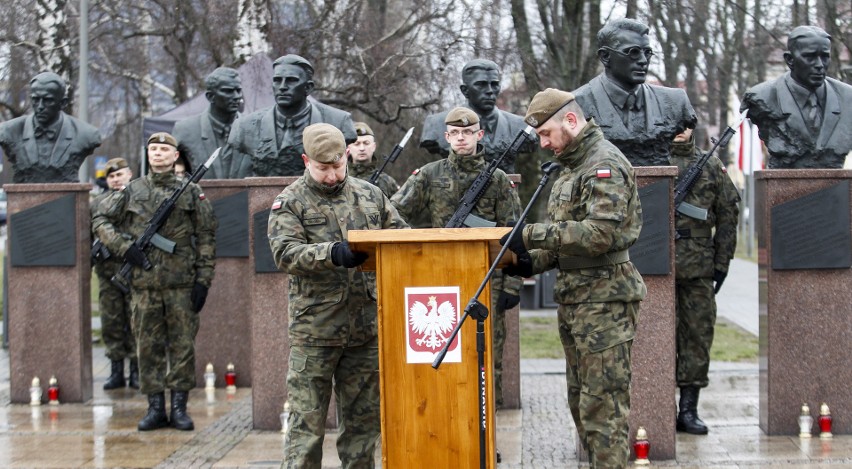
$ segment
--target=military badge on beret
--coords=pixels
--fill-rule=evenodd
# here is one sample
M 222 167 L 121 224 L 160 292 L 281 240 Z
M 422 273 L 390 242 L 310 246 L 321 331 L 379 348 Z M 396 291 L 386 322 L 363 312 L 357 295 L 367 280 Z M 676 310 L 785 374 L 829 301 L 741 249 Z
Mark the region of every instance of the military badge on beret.
M 538 122 L 536 118 L 532 116 L 528 116 L 526 120 L 526 123 L 531 126 L 535 128 L 536 127 L 538 127 Z

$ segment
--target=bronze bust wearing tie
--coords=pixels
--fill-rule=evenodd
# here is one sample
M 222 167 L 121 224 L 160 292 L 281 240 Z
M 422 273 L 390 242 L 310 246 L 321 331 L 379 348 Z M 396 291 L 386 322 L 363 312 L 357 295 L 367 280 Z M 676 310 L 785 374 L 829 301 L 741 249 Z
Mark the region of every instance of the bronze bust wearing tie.
M 787 50 L 783 55 L 790 71 L 779 78 L 761 83 L 746 91 L 740 110 L 748 109 L 748 117 L 758 128 L 760 137 L 765 143 L 769 152 L 768 167 L 775 169 L 821 168 L 842 168 L 847 154 L 852 150 L 852 112 L 841 109 L 841 102 L 852 103 L 852 86 L 825 76 L 831 57 L 831 36 L 820 28 L 813 26 L 800 26 L 793 29 L 787 39 Z
M 226 146 L 232 125 L 238 117 L 243 101 L 241 81 L 237 70 L 225 67 L 218 67 L 205 78 L 206 91 L 205 95 L 210 104 L 208 109 L 200 114 L 177 122 L 172 133 L 178 142 L 180 155 L 187 158 L 193 168 L 200 167 L 217 148 L 223 147 L 218 157 L 205 175 L 206 179 L 229 179 L 231 154 Z
M 645 24 L 631 19 L 619 19 L 607 23 L 597 34 L 598 57 L 604 66 L 604 72 L 573 92 L 576 100 L 588 118 L 593 119 L 601 128 L 606 138 L 618 147 L 634 166 L 649 166 L 668 165 L 673 138 L 687 128 L 694 128 L 698 120 L 684 90 L 677 88 L 669 88 L 645 83 L 650 61 L 654 54 L 648 37 L 649 29 Z
M 85 159 L 102 143 L 97 128 L 66 114 L 61 110 L 67 105 L 66 82 L 58 75 L 51 72 L 44 72 L 35 76 L 30 82 L 30 96 L 33 113 L 10 120 L 0 124 L 0 144 L 7 156 L 13 168 L 12 183 L 54 183 L 79 182 L 78 172 Z

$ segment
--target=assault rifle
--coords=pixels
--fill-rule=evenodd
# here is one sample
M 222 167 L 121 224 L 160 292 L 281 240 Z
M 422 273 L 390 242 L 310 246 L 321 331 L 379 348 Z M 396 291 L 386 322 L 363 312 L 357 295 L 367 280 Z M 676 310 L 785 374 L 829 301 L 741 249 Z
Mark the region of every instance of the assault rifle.
M 169 253 L 173 253 L 176 245 L 174 241 L 169 240 L 157 233 L 166 222 L 173 211 L 180 196 L 184 193 L 191 183 L 197 183 L 203 176 L 219 155 L 221 148 L 217 148 L 204 164 L 198 168 L 189 178 L 184 179 L 182 184 L 172 194 L 169 198 L 162 202 L 148 223 L 144 232 L 133 244 L 143 253 L 143 266 L 144 270 L 150 270 L 153 266 L 144 254 L 145 250 L 152 245 Z M 125 294 L 129 293 L 128 282 L 129 274 L 134 265 L 125 260 L 118 273 L 111 278 L 111 282 Z
M 379 177 L 389 163 L 393 163 L 398 157 L 412 135 L 415 127 L 411 127 L 407 132 L 403 138 L 394 148 L 389 156 L 384 159 L 382 163 L 369 178 L 368 182 L 376 186 Z
M 493 175 L 502 160 L 509 154 L 516 154 L 531 135 L 533 131 L 532 126 L 528 126 L 517 134 L 511 145 L 497 158 L 491 161 L 488 165 L 476 178 L 461 199 L 455 212 L 447 223 L 446 228 L 474 227 L 494 227 L 495 223 L 483 219 L 475 215 L 471 214 L 471 212 L 489 185 Z
M 674 192 L 674 200 L 675 210 L 684 215 L 700 220 L 707 220 L 707 209 L 701 208 L 685 202 L 684 200 L 702 174 L 703 168 L 709 159 L 719 147 L 724 148 L 736 132 L 735 128 L 738 128 L 745 118 L 748 110 L 744 110 L 741 115 L 740 118 L 734 126 L 728 126 L 722 134 L 719 139 L 711 138 L 714 145 L 711 149 L 700 157 L 696 162 L 691 165 L 679 180 Z
M 111 254 L 104 244 L 99 238 L 98 239 L 96 236 L 91 248 L 91 259 L 93 265 L 98 264 L 110 258 Z

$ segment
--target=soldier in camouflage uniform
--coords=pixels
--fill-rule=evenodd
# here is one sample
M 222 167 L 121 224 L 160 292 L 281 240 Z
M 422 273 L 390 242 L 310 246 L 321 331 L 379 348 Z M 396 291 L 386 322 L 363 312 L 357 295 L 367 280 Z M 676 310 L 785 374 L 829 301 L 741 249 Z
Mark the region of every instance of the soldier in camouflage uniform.
M 631 351 L 641 301 L 647 291 L 641 276 L 629 260 L 628 249 L 637 239 L 642 225 L 642 214 L 633 168 L 621 152 L 605 138 L 599 126 L 592 120 L 588 121 L 571 93 L 548 88 L 534 96 L 524 120 L 535 128 L 543 148 L 552 150 L 564 169 L 554 182 L 548 205 L 549 223 L 523 224 L 520 236 L 515 236 L 508 245 L 518 255 L 518 264 L 503 270 L 508 273 L 526 276 L 558 268 L 553 298 L 558 304 L 559 332 L 566 356 L 569 406 L 581 440 L 589 453 L 590 468 L 627 468 L 629 455 L 628 420 L 630 407 Z M 506 245 L 508 234 L 500 241 Z
M 204 304 L 214 275 L 215 233 L 217 223 L 212 206 L 198 185 L 191 184 L 178 200 L 174 210 L 158 234 L 175 244 L 173 253 L 153 246 L 143 253 L 132 241 L 142 235 L 149 221 L 157 209 L 181 184 L 172 170 L 178 156 L 176 139 L 166 133 L 154 133 L 147 142 L 147 154 L 151 173 L 133 181 L 122 191 L 114 192 L 101 205 L 93 221 L 93 229 L 112 252 L 123 256 L 133 267 L 130 277 L 132 319 L 138 350 L 141 392 L 148 395 L 148 413 L 138 424 L 139 431 L 155 430 L 169 425 L 180 430 L 192 430 L 195 426 L 186 411 L 188 391 L 195 386 L 195 358 L 194 341 L 199 325 L 199 314 Z M 171 389 L 171 415 L 167 417 L 165 409 L 165 388 Z M 143 268 L 146 257 L 153 267 L 148 271 Z
M 676 430 L 693 434 L 706 434 L 708 429 L 697 413 L 699 390 L 708 385 L 709 354 L 713 339 L 716 314 L 715 294 L 719 291 L 726 276 L 736 245 L 739 194 L 720 159 L 713 155 L 708 160 L 700 177 L 683 202 L 706 211 L 706 219 L 695 218 L 678 211 L 676 218 L 677 369 L 676 377 L 680 392 L 679 410 Z M 671 165 L 677 165 L 681 176 L 703 153 L 695 147 L 691 128 L 675 137 L 671 159 Z
M 356 133 L 358 137 L 356 141 L 348 146 L 348 153 L 351 163 L 348 167 L 349 175 L 368 181 L 377 168 L 377 161 L 373 156 L 376 149 L 376 143 L 374 134 L 371 128 L 365 122 L 355 122 L 354 124 Z M 376 184 L 382 191 L 386 197 L 392 197 L 399 189 L 399 185 L 396 180 L 385 172 L 382 172 L 379 176 Z
M 320 468 L 325 425 L 333 384 L 342 419 L 337 445 L 343 468 L 374 468 L 374 450 L 380 433 L 377 316 L 375 274 L 353 269 L 367 260 L 367 253 L 351 251 L 346 240 L 348 230 L 407 228 L 406 224 L 379 188 L 359 179 L 347 177 L 346 143 L 342 132 L 329 124 L 319 123 L 306 127 L 303 134 L 305 153 L 302 157 L 306 169 L 304 175 L 278 195 L 272 205 L 268 225 L 270 247 L 277 266 L 289 274 L 289 331 L 290 353 L 287 380 L 290 409 L 282 468 Z
M 127 383 L 131 388 L 139 389 L 139 377 L 135 343 L 131 327 L 130 297 L 117 288 L 110 280 L 119 270 L 123 260 L 118 256 L 104 257 L 102 253 L 95 259 L 94 269 L 99 281 L 99 308 L 102 324 L 102 337 L 106 350 L 106 356 L 111 360 L 111 373 L 103 385 L 104 390 L 123 388 Z M 125 158 L 113 158 L 107 162 L 105 169 L 109 191 L 97 196 L 92 202 L 90 209 L 93 216 L 97 213 L 99 205 L 114 191 L 122 190 L 132 178 L 133 174 Z M 124 364 L 125 358 L 130 360 L 129 380 L 125 381 Z M 98 237 L 93 232 L 93 238 Z
M 415 171 L 391 200 L 402 216 L 409 221 L 423 213 L 427 214 L 433 228 L 445 227 L 456 210 L 459 201 L 477 177 L 486 167 L 483 148 L 479 143 L 484 134 L 479 125 L 479 115 L 468 108 L 458 107 L 445 114 L 445 138 L 451 146 L 448 158 L 430 163 Z M 502 389 L 502 366 L 505 337 L 505 312 L 519 304 L 521 279 L 496 273 L 491 279 L 492 301 L 492 333 L 496 405 L 503 406 Z M 497 169 L 492 176 L 492 182 L 471 213 L 499 226 L 507 226 L 509 222 L 517 220 L 520 214 L 520 202 L 513 183 L 502 170 Z

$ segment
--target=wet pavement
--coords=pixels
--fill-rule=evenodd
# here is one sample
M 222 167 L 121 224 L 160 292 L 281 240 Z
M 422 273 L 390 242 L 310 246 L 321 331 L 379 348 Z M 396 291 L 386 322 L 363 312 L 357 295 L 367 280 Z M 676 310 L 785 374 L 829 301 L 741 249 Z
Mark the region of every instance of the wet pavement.
M 251 430 L 251 391 L 243 387 L 231 395 L 221 388 L 210 394 L 199 388 L 190 393 L 189 413 L 195 421 L 196 431 L 188 432 L 166 429 L 145 433 L 136 431 L 137 421 L 144 415 L 147 405 L 145 398 L 132 389 L 103 391 L 102 385 L 109 373 L 109 364 L 102 347 L 94 347 L 94 397 L 89 403 L 32 406 L 9 403 L 9 353 L 0 350 L 0 468 L 91 468 L 112 467 L 135 468 L 167 467 L 194 468 L 263 468 L 280 466 L 284 436 L 279 432 Z M 785 467 L 818 468 L 852 467 L 852 437 L 836 435 L 830 440 L 792 436 L 764 436 L 758 425 L 758 363 L 711 363 L 711 385 L 702 391 L 699 412 L 710 428 L 709 436 L 677 435 L 677 460 L 651 462 L 653 466 L 696 468 Z M 545 469 L 583 467 L 576 462 L 575 434 L 567 406 L 563 360 L 521 360 L 522 409 L 497 412 L 497 445 L 504 459 L 499 468 Z M 739 286 L 720 299 L 719 319 L 737 323 L 748 332 L 756 322 L 756 268 L 751 262 L 735 262 L 726 283 Z M 335 433 L 331 430 L 325 439 L 323 468 L 339 467 L 335 446 Z M 554 310 L 522 311 L 522 315 L 556 314 Z

